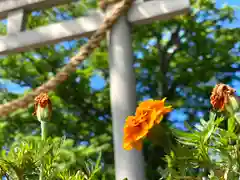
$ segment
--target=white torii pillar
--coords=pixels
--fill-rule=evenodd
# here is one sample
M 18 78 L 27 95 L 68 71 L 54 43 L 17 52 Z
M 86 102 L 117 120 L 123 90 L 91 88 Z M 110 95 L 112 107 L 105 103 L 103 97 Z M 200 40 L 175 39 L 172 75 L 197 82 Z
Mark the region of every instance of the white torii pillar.
M 144 162 L 142 152 L 135 150 L 127 151 L 123 149 L 123 129 L 125 121 L 128 115 L 133 115 L 135 111 L 136 107 L 136 83 L 134 70 L 133 65 L 133 52 L 132 47 L 131 28 L 126 16 L 122 16 L 115 24 L 111 30 L 109 36 L 109 55 L 110 77 L 110 91 L 113 126 L 114 151 L 115 165 L 115 170 L 116 180 L 123 180 L 124 178 L 128 178 L 128 180 L 145 180 L 145 173 Z
M 146 180 L 144 158 L 142 152 L 135 150 L 127 151 L 123 149 L 123 130 L 126 117 L 135 113 L 136 105 L 136 80 L 133 65 L 133 56 L 132 43 L 130 23 L 129 24 L 127 16 L 122 16 L 114 25 L 109 34 L 109 55 L 110 77 L 110 94 L 112 114 L 113 124 L 114 157 L 115 161 L 115 180 L 123 180 L 125 177 L 129 180 Z

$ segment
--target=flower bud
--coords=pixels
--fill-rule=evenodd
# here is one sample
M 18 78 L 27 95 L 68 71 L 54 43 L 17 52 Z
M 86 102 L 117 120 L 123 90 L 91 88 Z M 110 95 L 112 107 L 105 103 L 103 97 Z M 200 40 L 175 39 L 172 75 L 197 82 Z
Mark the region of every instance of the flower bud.
M 229 86 L 225 84 L 220 83 L 215 86 L 212 92 L 210 99 L 212 106 L 216 109 L 222 111 L 226 110 L 231 113 L 233 113 L 236 109 L 238 107 L 238 103 L 234 94 L 236 91 L 236 90 Z
M 48 108 L 43 108 L 39 105 L 38 105 L 36 113 L 37 118 L 39 121 L 43 121 L 47 119 L 49 119 L 49 112 Z
M 51 117 L 52 109 L 52 105 L 47 93 L 42 93 L 40 94 L 35 98 L 34 111 L 33 115 L 36 115 L 38 120 L 41 121 L 48 121 Z

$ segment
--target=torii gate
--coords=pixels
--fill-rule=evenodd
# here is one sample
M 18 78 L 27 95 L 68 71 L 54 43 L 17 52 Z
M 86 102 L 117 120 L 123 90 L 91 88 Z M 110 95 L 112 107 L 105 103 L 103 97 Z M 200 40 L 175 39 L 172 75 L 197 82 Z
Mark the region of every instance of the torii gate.
M 127 15 L 119 18 L 108 34 L 109 45 L 110 83 L 110 91 L 113 126 L 114 146 L 115 162 L 116 180 L 122 180 L 127 177 L 130 180 L 145 180 L 144 166 L 144 162 L 142 153 L 135 150 L 130 151 L 126 151 L 122 148 L 123 128 L 126 117 L 134 112 L 136 107 L 136 86 L 133 65 L 133 53 L 130 26 L 137 24 L 147 24 L 157 20 L 165 20 L 188 11 L 189 7 L 189 0 L 152 0 L 144 2 L 143 0 L 137 0 L 130 9 Z M 62 4 L 67 4 L 73 0 L 0 0 L 0 19 L 8 18 L 7 30 L 8 35 L 0 37 L 0 55 L 5 55 L 11 53 L 15 53 L 42 46 L 46 44 L 54 44 L 64 40 L 71 40 L 75 38 L 86 37 L 90 37 L 100 26 L 104 21 L 104 16 L 111 12 L 111 8 L 106 13 L 99 11 L 92 12 L 87 16 L 77 18 L 73 20 L 64 21 L 37 28 L 33 30 L 24 31 L 24 22 L 25 13 L 30 11 L 42 9 Z M 10 104 L 0 105 L 0 116 L 6 115 L 4 108 L 11 107 Z M 124 3 L 134 1 L 132 0 L 122 0 Z M 9 113 L 15 109 L 7 111 Z

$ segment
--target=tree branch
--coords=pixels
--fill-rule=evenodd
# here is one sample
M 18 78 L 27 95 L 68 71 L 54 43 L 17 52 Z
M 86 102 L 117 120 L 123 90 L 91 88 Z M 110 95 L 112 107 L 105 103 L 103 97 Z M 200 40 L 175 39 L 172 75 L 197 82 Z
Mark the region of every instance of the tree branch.
M 169 58 L 167 51 L 171 46 L 175 44 L 179 47 L 180 47 L 180 42 L 179 33 L 181 29 L 181 27 L 179 23 L 176 29 L 171 35 L 170 39 L 166 45 L 167 46 L 161 47 L 160 42 L 162 36 L 158 36 L 160 35 L 156 32 L 153 32 L 153 34 L 156 38 L 157 40 L 156 47 L 158 50 L 158 56 L 160 59 L 160 64 L 161 78 L 162 79 L 161 86 L 162 86 L 161 89 L 162 93 L 160 94 L 163 96 L 165 96 L 168 90 L 168 84 L 166 76 L 166 74 L 169 68 L 170 60 L 176 52 L 174 52 Z

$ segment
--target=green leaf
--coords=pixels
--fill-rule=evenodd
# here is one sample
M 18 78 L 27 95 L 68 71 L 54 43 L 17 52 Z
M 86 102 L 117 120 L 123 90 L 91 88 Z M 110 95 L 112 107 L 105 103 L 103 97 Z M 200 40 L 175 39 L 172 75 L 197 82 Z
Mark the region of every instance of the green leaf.
M 235 122 L 236 124 L 236 122 L 235 118 L 231 117 L 229 118 L 228 119 L 228 131 L 232 133 L 233 132 L 234 132 L 236 126 Z

